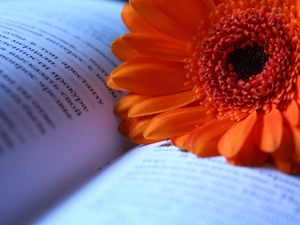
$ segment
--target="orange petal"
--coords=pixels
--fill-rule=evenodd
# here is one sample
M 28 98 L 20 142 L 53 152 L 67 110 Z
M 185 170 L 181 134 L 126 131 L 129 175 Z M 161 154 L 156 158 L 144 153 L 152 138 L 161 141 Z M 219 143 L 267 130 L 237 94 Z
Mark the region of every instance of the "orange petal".
M 232 126 L 234 122 L 229 119 L 225 119 L 221 120 L 214 119 L 210 121 L 199 127 L 190 134 L 188 139 L 187 142 L 186 146 L 188 150 L 201 157 L 207 157 L 219 155 L 217 144 L 221 136 Z
M 184 135 L 172 138 L 171 141 L 172 144 L 183 150 L 184 150 L 188 149 L 186 147 L 186 143 L 189 136 L 189 134 L 185 134 L 187 135 Z
M 167 35 L 186 42 L 190 42 L 196 34 L 196 33 L 186 27 L 182 26 L 181 24 L 176 22 L 169 17 L 158 9 L 152 0 L 131 0 L 130 2 L 135 11 L 149 24 L 157 30 Z M 176 9 L 180 12 L 181 9 Z
M 296 84 L 296 89 L 295 98 L 298 104 L 300 104 L 300 79 L 298 76 Z M 300 14 L 300 11 L 299 12 Z
M 237 166 L 243 166 L 244 164 L 244 162 L 238 157 L 234 157 L 232 158 L 226 158 L 227 162 L 232 165 Z
M 129 111 L 129 117 L 132 117 L 141 116 L 159 113 L 171 110 L 182 107 L 194 101 L 195 101 L 195 93 L 191 90 L 183 92 L 168 95 L 153 97 L 144 98 L 143 100 L 133 101 L 131 101 L 132 106 Z
M 128 4 L 123 7 L 121 16 L 123 21 L 127 27 L 131 32 L 144 33 L 150 33 L 160 35 L 164 35 L 158 31 L 151 26 L 143 19 L 138 14 L 132 7 L 132 6 Z
M 268 153 L 266 153 L 262 151 L 256 146 L 254 141 L 253 138 L 253 132 L 251 132 L 248 136 L 243 145 L 237 154 L 237 155 L 232 158 L 227 159 L 230 164 L 242 166 L 249 166 L 254 167 L 263 165 L 266 161 L 268 157 Z
M 134 118 L 134 121 L 130 128 L 128 137 L 134 142 L 140 144 L 147 144 L 164 140 L 165 139 L 161 138 L 149 140 L 144 137 L 143 132 L 149 122 L 152 118 L 152 116 L 144 116 L 146 117 L 142 117 Z
M 120 61 L 124 62 L 130 59 L 143 56 L 143 55 L 133 48 L 131 47 L 124 41 L 120 38 L 119 38 L 112 42 L 111 46 L 111 50 L 113 53 Z
M 299 20 L 300 18 L 300 9 L 299 11 L 300 7 L 300 2 L 298 1 L 297 1 L 294 8 L 295 10 L 294 11 L 294 15 L 296 15 Z M 294 6 L 290 7 L 293 8 L 293 7 Z
M 112 79 L 111 76 L 108 76 L 106 80 L 106 82 L 107 86 L 111 88 L 116 90 L 127 91 L 127 90 L 115 84 Z
M 119 125 L 118 129 L 120 133 L 124 136 L 128 137 L 129 133 L 129 129 L 130 127 L 128 123 L 129 123 L 128 120 L 122 120 Z
M 295 146 L 294 139 L 292 132 L 288 127 L 284 126 L 283 129 L 283 133 L 282 140 L 279 147 L 276 151 L 272 153 L 272 157 L 281 160 L 286 160 L 292 157 L 293 154 L 295 150 Z
M 172 61 L 184 62 L 182 61 L 189 56 L 189 52 L 188 54 L 186 43 L 176 40 L 176 39 L 160 36 L 151 35 L 143 33 L 134 33 L 130 34 L 125 34 L 122 38 L 126 43 L 139 52 L 150 57 L 155 58 Z
M 252 130 L 255 123 L 257 119 L 257 114 L 255 110 L 254 112 L 250 114 L 247 118 L 239 122 L 236 122 L 222 137 L 218 143 L 218 149 L 220 153 L 221 154 L 225 156 L 230 158 L 235 156 L 244 144 L 245 141 L 249 135 Z
M 216 6 L 217 6 L 225 1 L 223 0 L 213 0 Z
M 215 0 L 202 0 L 202 2 L 209 11 L 214 11 L 216 7 L 216 5 L 214 1 Z
M 283 112 L 283 116 L 287 119 L 292 126 L 297 126 L 299 122 L 299 107 L 298 103 L 294 100 L 293 99 L 291 103 L 288 107 L 287 110 Z
M 132 60 L 131 60 L 124 63 L 113 71 L 111 76 L 114 83 L 123 88 L 139 94 L 150 95 L 163 95 L 170 94 L 190 89 L 190 87 L 183 85 L 187 80 L 183 63 L 179 63 L 163 61 L 147 58 L 137 58 Z
M 298 3 L 299 5 L 299 1 L 297 0 L 290 0 L 286 1 L 290 4 L 287 5 L 291 6 L 292 5 L 296 5 Z
M 280 145 L 282 139 L 283 129 L 283 120 L 282 115 L 280 111 L 274 108 L 268 113 L 262 115 L 261 120 L 259 120 L 256 124 L 254 128 L 255 136 L 255 141 L 259 148 L 264 151 L 270 153 L 274 152 Z
M 144 136 L 149 139 L 159 139 L 157 138 L 167 139 L 183 135 L 190 132 L 195 129 L 198 124 L 202 124 L 216 117 L 206 115 L 207 107 L 197 106 L 199 107 L 193 107 L 177 109 L 166 112 L 159 115 L 153 118 L 148 125 L 148 126 L 144 132 Z
M 147 99 L 147 96 L 144 96 L 132 93 L 130 93 L 125 96 L 117 103 L 115 107 L 114 112 L 117 116 L 123 119 L 127 119 L 128 117 L 128 112 L 132 106 L 135 102 L 138 102 L 142 100 Z
M 280 160 L 275 158 L 275 160 L 273 157 L 273 161 L 275 165 L 278 169 L 284 173 L 289 174 L 294 174 L 298 172 L 300 168 L 300 165 L 297 163 L 291 160 Z
M 196 0 L 189 0 L 188 3 L 186 1 L 178 0 L 172 0 L 172 6 L 170 7 L 170 1 L 153 0 L 156 6 L 164 13 L 175 21 L 184 25 L 197 32 L 197 29 L 201 22 L 202 21 L 208 22 L 209 20 L 209 15 L 210 11 L 206 8 L 204 3 L 202 1 Z
M 293 136 L 294 144 L 295 148 L 294 146 L 294 152 L 292 158 L 295 161 L 299 163 L 300 163 L 300 130 L 298 128 L 292 127 L 291 128 Z

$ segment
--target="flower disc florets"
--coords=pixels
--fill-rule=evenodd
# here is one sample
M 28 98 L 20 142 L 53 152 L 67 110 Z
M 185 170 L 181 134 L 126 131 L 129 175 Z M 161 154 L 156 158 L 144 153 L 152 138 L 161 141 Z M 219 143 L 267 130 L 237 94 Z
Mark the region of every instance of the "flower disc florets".
M 189 49 L 193 52 L 193 57 L 189 59 L 188 73 L 194 84 L 194 90 L 201 102 L 209 108 L 208 113 L 215 113 L 219 119 L 230 117 L 238 121 L 250 114 L 254 110 L 268 112 L 273 108 L 281 110 L 285 110 L 294 97 L 295 93 L 296 77 L 299 73 L 299 30 L 296 25 L 297 21 L 292 14 L 286 13 L 286 5 L 282 8 L 261 6 L 239 10 L 232 9 L 227 5 L 221 4 L 211 17 L 211 25 L 203 24 L 199 27 L 199 32 Z

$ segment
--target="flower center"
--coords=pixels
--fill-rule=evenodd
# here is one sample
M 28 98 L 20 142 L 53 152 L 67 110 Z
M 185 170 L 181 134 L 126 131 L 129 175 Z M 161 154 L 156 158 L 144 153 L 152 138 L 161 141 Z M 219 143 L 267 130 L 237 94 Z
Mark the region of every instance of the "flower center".
M 228 64 L 232 64 L 234 72 L 238 75 L 239 79 L 241 79 L 247 82 L 249 78 L 254 75 L 260 74 L 263 70 L 268 60 L 268 55 L 264 52 L 264 48 L 256 43 L 252 46 L 247 45 L 244 49 L 239 48 L 229 54 L 227 60 Z
M 207 114 L 215 114 L 218 119 L 230 118 L 237 121 L 241 120 L 255 110 L 266 114 L 274 108 L 285 111 L 296 94 L 296 84 L 300 70 L 300 22 L 293 14 L 289 13 L 289 8 L 283 3 L 282 7 L 269 7 L 265 5 L 265 1 L 253 0 L 258 6 L 236 10 L 234 6 L 242 3 L 237 0 L 232 0 L 235 4 L 227 5 L 221 3 L 215 13 L 211 15 L 211 21 L 210 25 L 204 23 L 199 27 L 199 31 L 190 46 L 193 55 L 188 59 L 187 74 L 193 84 L 193 89 L 201 105 L 208 107 Z

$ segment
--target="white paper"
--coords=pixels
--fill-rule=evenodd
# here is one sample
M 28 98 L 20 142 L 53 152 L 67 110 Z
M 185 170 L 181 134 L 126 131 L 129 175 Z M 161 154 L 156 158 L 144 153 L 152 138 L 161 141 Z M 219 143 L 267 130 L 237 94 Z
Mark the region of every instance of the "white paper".
M 82 182 L 97 171 L 99 167 L 123 153 L 128 146 L 117 130 L 118 122 L 113 113 L 113 105 L 124 95 L 120 92 L 108 89 L 105 84 L 105 77 L 119 64 L 110 51 L 110 43 L 126 31 L 120 17 L 121 8 L 124 3 L 112 1 L 105 2 L 75 1 L 66 2 L 60 1 L 14 1 L 1 3 L 0 12 L 0 172 L 1 188 L 0 195 L 1 203 L 0 218 L 1 224 L 11 224 L 16 218 L 23 222 L 29 215 L 50 205 L 56 198 Z
M 292 225 L 300 223 L 300 199 L 299 195 L 300 183 L 299 176 L 291 176 L 283 174 L 275 169 L 270 165 L 260 168 L 235 167 L 227 164 L 223 157 L 217 157 L 203 159 L 189 153 L 182 152 L 178 149 L 165 143 L 158 143 L 134 149 L 114 163 L 79 190 L 42 217 L 35 221 L 31 225 L 44 225 L 85 224 L 94 225 L 98 224 L 121 225 L 175 225 L 190 224 L 213 225 L 227 224 L 234 225 L 264 225 L 268 224 L 277 225 Z

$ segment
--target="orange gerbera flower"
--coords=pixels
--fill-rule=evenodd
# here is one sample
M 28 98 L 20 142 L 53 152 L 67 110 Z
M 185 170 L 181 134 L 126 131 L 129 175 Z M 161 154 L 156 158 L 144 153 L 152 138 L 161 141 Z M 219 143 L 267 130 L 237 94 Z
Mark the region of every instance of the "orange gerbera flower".
M 201 157 L 224 155 L 230 163 L 236 165 L 259 166 L 270 158 L 281 171 L 288 173 L 296 173 L 300 168 L 300 134 L 299 111 L 300 98 L 299 59 L 300 11 L 299 0 L 179 0 L 132 0 L 123 8 L 122 15 L 123 21 L 131 32 L 114 41 L 112 45 L 112 52 L 124 63 L 112 72 L 107 81 L 108 85 L 113 88 L 130 92 L 115 106 L 115 112 L 122 120 L 119 128 L 121 133 L 129 137 L 136 143 L 149 143 L 171 138 L 172 143 Z

